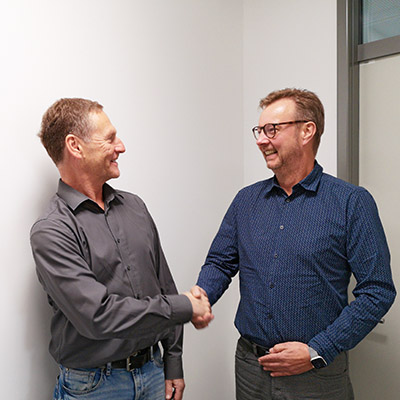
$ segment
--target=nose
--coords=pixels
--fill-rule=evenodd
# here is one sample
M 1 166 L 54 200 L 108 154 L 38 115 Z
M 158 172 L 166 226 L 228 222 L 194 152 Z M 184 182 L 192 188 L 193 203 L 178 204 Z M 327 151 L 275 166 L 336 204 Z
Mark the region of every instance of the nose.
M 262 130 L 261 132 L 257 140 L 256 139 L 256 144 L 259 146 L 261 146 L 269 143 L 270 141 L 270 140 Z
M 126 150 L 125 146 L 121 139 L 120 138 L 116 138 L 117 142 L 115 147 L 115 151 L 119 153 L 124 153 Z

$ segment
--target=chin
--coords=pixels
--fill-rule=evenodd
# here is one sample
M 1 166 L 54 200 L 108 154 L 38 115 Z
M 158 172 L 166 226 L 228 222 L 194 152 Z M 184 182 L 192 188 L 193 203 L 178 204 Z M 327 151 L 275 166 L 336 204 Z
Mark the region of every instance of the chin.
M 115 170 L 111 172 L 110 173 L 110 179 L 117 178 L 120 176 L 120 172 L 118 168 L 117 170 Z
M 121 174 L 112 174 L 108 175 L 106 182 L 107 181 L 118 178 L 120 175 Z
M 281 165 L 279 165 L 272 163 L 268 164 L 267 162 L 267 165 L 268 169 L 269 169 L 275 173 L 275 171 L 279 170 L 279 169 Z

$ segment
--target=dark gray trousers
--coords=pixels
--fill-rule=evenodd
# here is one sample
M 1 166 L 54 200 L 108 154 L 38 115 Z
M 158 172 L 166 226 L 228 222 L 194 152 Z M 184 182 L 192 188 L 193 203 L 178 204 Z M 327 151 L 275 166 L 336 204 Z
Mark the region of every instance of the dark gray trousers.
M 339 354 L 331 364 L 324 368 L 320 369 L 313 369 L 303 374 L 285 377 L 276 377 L 272 378 L 268 372 L 263 370 L 257 361 L 257 357 L 239 339 L 236 351 L 235 360 L 236 400 L 354 400 L 352 387 L 349 376 L 348 365 L 348 355 L 346 352 Z

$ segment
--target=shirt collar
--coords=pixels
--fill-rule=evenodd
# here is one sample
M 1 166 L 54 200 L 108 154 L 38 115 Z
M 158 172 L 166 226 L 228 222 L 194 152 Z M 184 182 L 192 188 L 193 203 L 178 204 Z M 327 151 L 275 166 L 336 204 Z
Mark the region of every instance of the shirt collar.
M 76 190 L 64 182 L 60 178 L 58 188 L 57 195 L 63 199 L 71 209 L 75 211 L 81 204 L 87 201 L 95 204 L 91 199 L 82 193 Z M 121 193 L 116 192 L 110 185 L 104 183 L 103 188 L 104 203 L 108 206 L 113 199 L 117 196 L 123 197 Z
M 294 188 L 298 187 L 302 187 L 305 191 L 317 192 L 321 177 L 322 177 L 323 170 L 322 166 L 319 165 L 317 161 L 315 161 L 314 168 L 304 179 L 294 186 Z M 271 192 L 272 190 L 277 188 L 281 189 L 281 188 L 275 176 L 267 181 L 266 190 L 267 194 Z

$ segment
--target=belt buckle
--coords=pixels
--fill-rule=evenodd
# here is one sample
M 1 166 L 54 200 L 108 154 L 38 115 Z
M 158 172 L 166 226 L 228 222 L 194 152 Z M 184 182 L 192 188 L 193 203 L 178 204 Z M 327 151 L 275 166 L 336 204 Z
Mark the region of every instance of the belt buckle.
M 131 359 L 137 356 L 139 352 L 136 352 L 132 354 L 127 358 L 126 359 L 126 369 L 129 373 L 130 372 L 135 368 L 133 366 L 132 368 L 132 363 Z

